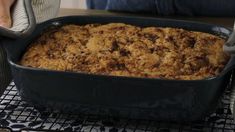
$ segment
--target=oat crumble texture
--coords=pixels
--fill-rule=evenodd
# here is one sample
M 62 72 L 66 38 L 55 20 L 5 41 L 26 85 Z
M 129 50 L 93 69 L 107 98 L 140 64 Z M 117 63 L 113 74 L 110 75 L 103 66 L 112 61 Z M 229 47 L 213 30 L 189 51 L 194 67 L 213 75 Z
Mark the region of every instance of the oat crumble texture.
M 228 61 L 229 56 L 223 52 L 223 46 L 225 40 L 217 36 L 205 33 L 174 28 L 150 27 L 139 27 L 122 23 L 111 23 L 107 24 L 65 25 L 59 28 L 49 30 L 44 33 L 31 44 L 19 63 L 24 66 L 54 70 L 76 72 L 81 72 L 106 75 L 155 78 L 167 79 L 184 80 L 193 80 L 202 79 L 215 76 L 221 72 Z

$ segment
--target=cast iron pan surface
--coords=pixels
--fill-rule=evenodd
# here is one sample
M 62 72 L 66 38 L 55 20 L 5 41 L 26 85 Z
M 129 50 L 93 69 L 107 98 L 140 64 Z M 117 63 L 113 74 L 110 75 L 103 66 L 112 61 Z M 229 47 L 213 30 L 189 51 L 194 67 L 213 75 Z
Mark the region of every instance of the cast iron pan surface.
M 193 80 L 189 81 L 140 78 L 97 75 L 82 73 L 76 73 L 56 71 L 41 69 L 30 68 L 18 65 L 19 60 L 31 42 L 47 29 L 67 24 L 78 24 L 99 23 L 103 24 L 113 22 L 120 22 L 134 25 L 144 27 L 152 26 L 171 27 L 181 28 L 189 30 L 205 32 L 221 36 L 226 38 L 231 34 L 231 30 L 220 26 L 193 22 L 175 20 L 152 18 L 126 17 L 102 16 L 70 16 L 50 20 L 37 26 L 35 30 L 29 37 L 16 40 L 7 40 L 4 45 L 7 50 L 8 58 L 11 68 L 13 77 L 18 90 L 21 96 L 37 107 L 48 107 L 52 109 L 58 109 L 66 112 L 99 115 L 128 118 L 143 119 L 150 119 L 162 121 L 194 121 L 199 120 L 214 110 L 219 99 L 230 80 L 231 72 L 235 64 L 235 59 L 233 55 L 223 71 L 219 76 L 202 80 Z

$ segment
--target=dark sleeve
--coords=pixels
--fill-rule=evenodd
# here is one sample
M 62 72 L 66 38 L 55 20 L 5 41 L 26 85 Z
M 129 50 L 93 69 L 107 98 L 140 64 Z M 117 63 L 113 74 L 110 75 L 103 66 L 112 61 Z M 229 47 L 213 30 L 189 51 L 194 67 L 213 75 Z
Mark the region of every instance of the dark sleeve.
M 235 0 L 87 0 L 91 2 L 89 3 L 88 2 L 88 7 L 92 7 L 92 9 L 104 9 L 114 11 L 121 11 L 141 13 L 152 13 L 162 15 L 176 15 L 197 16 L 235 16 Z M 89 4 L 92 5 L 93 6 L 89 6 Z

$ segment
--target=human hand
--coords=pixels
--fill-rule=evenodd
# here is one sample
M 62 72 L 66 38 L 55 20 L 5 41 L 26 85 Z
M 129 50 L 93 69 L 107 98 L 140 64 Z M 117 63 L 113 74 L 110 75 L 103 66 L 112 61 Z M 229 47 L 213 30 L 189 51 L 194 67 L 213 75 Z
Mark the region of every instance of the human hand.
M 0 26 L 3 27 L 10 28 L 12 26 L 11 15 L 10 11 L 11 7 L 13 4 L 15 0 L 0 0 Z

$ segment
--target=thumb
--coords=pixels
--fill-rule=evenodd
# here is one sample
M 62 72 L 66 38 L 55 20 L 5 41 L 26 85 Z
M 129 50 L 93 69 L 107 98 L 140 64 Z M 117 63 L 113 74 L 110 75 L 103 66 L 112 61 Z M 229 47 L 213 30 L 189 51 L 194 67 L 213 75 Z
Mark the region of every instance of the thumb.
M 12 3 L 13 5 L 14 0 L 0 0 L 0 26 L 8 28 L 10 28 L 12 23 L 11 18 L 10 10 Z

